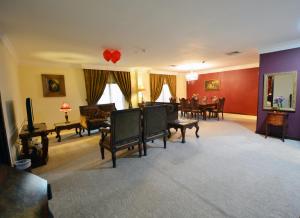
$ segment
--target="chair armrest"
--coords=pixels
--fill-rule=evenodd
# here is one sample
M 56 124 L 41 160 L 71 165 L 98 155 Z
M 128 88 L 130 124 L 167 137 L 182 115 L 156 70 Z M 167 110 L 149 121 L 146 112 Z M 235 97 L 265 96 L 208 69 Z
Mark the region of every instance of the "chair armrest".
M 88 128 L 87 123 L 87 117 L 83 115 L 80 115 L 80 123 L 82 127 L 87 128 Z

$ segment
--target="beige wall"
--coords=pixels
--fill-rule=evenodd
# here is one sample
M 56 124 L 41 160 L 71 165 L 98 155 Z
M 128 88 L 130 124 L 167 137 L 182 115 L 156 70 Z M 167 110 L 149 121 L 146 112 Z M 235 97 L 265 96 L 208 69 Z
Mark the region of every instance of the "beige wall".
M 71 105 L 72 109 L 69 113 L 69 120 L 79 120 L 79 105 L 86 105 L 86 92 L 85 88 L 84 75 L 82 69 L 73 67 L 63 66 L 32 65 L 27 64 L 23 64 L 19 66 L 19 73 L 21 81 L 20 87 L 22 92 L 22 101 L 26 102 L 25 101 L 26 97 L 32 98 L 33 107 L 34 113 L 34 123 L 45 122 L 48 128 L 53 128 L 53 124 L 59 122 L 64 122 L 64 113 L 59 110 L 60 107 L 63 102 L 67 102 Z M 55 74 L 64 75 L 65 79 L 66 97 L 43 97 L 42 81 L 41 76 L 43 74 Z M 25 113 L 25 105 L 23 106 L 23 110 Z
M 23 64 L 19 66 L 19 73 L 21 81 L 20 87 L 22 92 L 22 101 L 26 102 L 24 98 L 28 97 L 32 98 L 35 118 L 35 122 L 46 122 L 48 128 L 53 128 L 53 124 L 55 123 L 64 121 L 64 114 L 58 110 L 63 102 L 70 103 L 73 110 L 69 113 L 69 120 L 79 120 L 79 105 L 86 105 L 86 92 L 83 72 L 81 68 L 62 66 Z M 66 93 L 66 97 L 43 97 L 41 74 L 59 74 L 65 76 Z M 132 103 L 135 108 L 138 102 L 138 94 L 137 90 L 140 84 L 142 83 L 145 89 L 144 96 L 144 101 L 150 101 L 150 82 L 149 78 L 150 72 L 149 70 L 131 70 L 132 92 Z M 185 77 L 177 74 L 177 97 L 186 97 L 186 84 Z M 24 113 L 26 107 L 21 105 Z
M 137 81 L 137 86 L 142 86 L 146 89 L 145 90 L 143 93 L 144 97 L 144 101 L 150 101 L 150 75 L 151 71 L 149 70 L 138 70 L 136 71 Z M 177 99 L 182 98 L 186 98 L 186 90 L 187 92 L 186 84 L 186 80 L 184 75 L 176 75 L 176 91 Z
M 18 132 L 22 126 L 24 119 L 22 108 L 19 85 L 18 67 L 17 62 L 15 58 L 9 51 L 0 37 L 0 89 L 1 93 L 3 110 L 5 122 L 8 141 L 10 146 L 10 150 L 12 161 L 16 160 L 15 159 L 16 151 L 15 143 L 18 136 Z

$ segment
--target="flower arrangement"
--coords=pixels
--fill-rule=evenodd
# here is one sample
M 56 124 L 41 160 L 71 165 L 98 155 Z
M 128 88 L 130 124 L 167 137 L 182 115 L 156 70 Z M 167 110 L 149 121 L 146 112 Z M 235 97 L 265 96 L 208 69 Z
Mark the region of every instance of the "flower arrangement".
M 274 104 L 277 104 L 278 108 L 282 108 L 283 103 L 285 99 L 283 96 L 279 96 L 274 99 Z

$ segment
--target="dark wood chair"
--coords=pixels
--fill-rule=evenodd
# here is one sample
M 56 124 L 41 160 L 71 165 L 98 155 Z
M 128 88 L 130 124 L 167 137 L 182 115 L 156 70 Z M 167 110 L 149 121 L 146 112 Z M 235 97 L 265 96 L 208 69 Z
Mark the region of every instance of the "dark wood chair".
M 169 99 L 170 103 L 176 103 L 177 99 L 176 101 L 176 97 L 170 97 Z
M 217 107 L 215 109 L 211 109 L 209 112 L 209 118 L 214 117 L 216 117 L 219 121 L 219 116 L 220 112 L 222 115 L 222 119 L 224 119 L 223 112 L 224 114 L 224 110 L 225 98 L 223 97 L 224 98 L 220 98 L 218 101 Z
M 143 136 L 142 138 L 143 142 L 144 154 L 146 157 L 147 153 L 147 143 L 148 141 L 152 141 L 159 138 L 163 138 L 164 146 L 165 150 L 166 148 L 166 138 L 168 134 L 167 129 L 167 105 L 157 105 L 153 106 L 150 106 L 144 107 L 143 112 Z
M 191 102 L 192 112 L 191 110 L 192 117 L 198 118 L 199 120 L 200 115 L 203 116 L 203 112 L 205 112 L 201 109 L 203 108 L 200 108 L 199 104 L 199 100 L 197 99 L 192 99 Z
M 132 109 L 113 111 L 111 114 L 111 120 L 109 129 L 105 128 L 100 129 L 101 134 L 100 145 L 101 156 L 104 160 L 104 148 L 110 151 L 112 155 L 112 160 L 114 169 L 116 166 L 116 152 L 125 149 L 129 149 L 138 144 L 139 155 L 141 158 L 142 154 L 142 142 L 141 119 L 141 110 L 138 108 Z
M 188 99 L 182 98 L 180 99 L 181 115 L 182 116 L 186 116 L 187 114 L 187 117 L 190 112 L 191 114 L 192 107 L 191 109 L 190 101 Z

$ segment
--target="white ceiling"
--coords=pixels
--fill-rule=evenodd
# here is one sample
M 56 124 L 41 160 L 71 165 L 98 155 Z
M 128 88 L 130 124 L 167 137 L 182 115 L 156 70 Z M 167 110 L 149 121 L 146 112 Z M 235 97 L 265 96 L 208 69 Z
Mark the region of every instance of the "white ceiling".
M 18 58 L 22 61 L 36 61 L 44 59 L 59 62 L 85 64 L 114 65 L 103 60 L 102 55 L 103 48 L 111 48 L 120 49 L 122 53 L 121 61 L 115 65 L 119 67 L 149 67 L 161 70 L 175 70 L 169 65 L 177 65 L 205 60 L 207 69 L 257 63 L 259 58 L 258 53 L 259 48 L 286 41 L 296 40 L 300 38 L 300 0 L 177 0 L 66 0 L 28 0 L 24 1 L 16 0 L 0 0 L 0 31 L 8 37 L 15 48 Z M 230 56 L 224 54 L 235 50 L 242 51 L 240 55 Z

